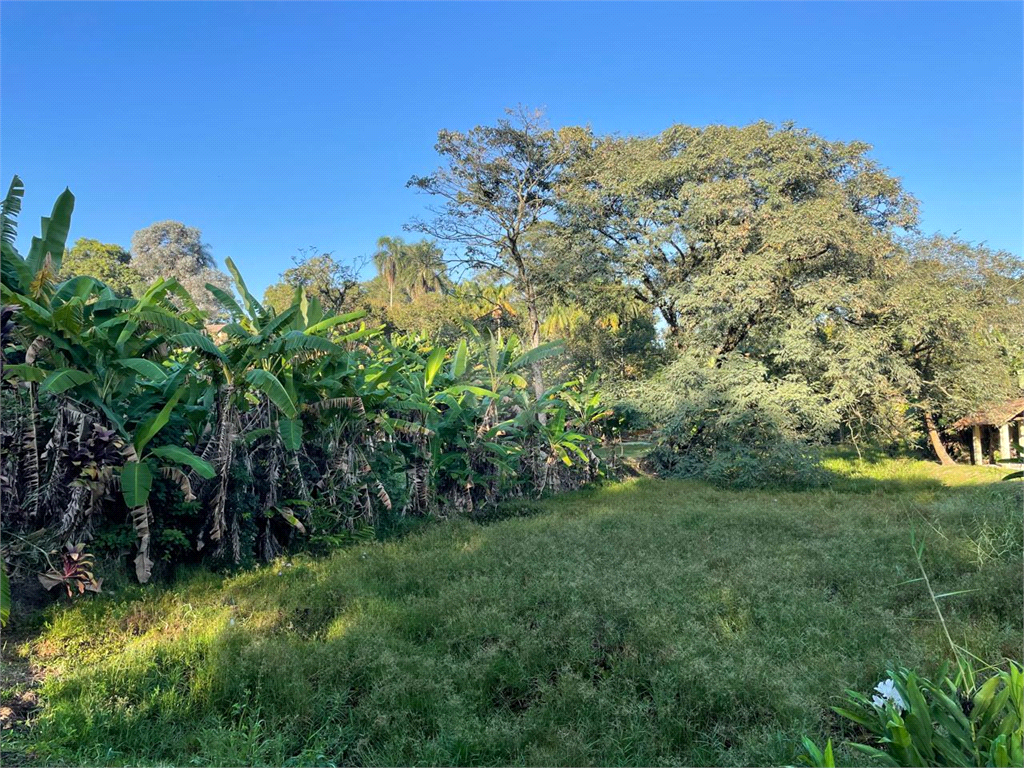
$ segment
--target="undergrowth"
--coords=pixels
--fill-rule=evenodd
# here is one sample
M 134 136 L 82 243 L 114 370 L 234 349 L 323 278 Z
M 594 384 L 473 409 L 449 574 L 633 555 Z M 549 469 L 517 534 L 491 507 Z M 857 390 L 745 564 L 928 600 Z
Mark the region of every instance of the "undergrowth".
M 544 500 L 486 525 L 459 520 L 420 528 L 398 540 L 359 543 L 324 557 L 293 557 L 224 579 L 202 570 L 183 570 L 169 588 L 121 586 L 115 592 L 48 609 L 42 633 L 16 650 L 48 675 L 40 690 L 42 707 L 28 728 L 4 735 L 4 760 L 22 765 L 202 765 L 781 765 L 793 763 L 803 735 L 840 744 L 852 736 L 830 709 L 843 689 L 868 690 L 893 666 L 933 670 L 949 655 L 946 641 L 921 584 L 908 530 L 927 531 L 926 568 L 937 591 L 965 591 L 942 606 L 951 635 L 986 660 L 1021 659 L 1022 563 L 1020 487 L 987 470 L 834 456 L 825 467 L 835 475 L 831 487 L 810 492 L 728 491 L 693 481 L 632 480 Z M 839 748 L 837 762 L 857 762 Z

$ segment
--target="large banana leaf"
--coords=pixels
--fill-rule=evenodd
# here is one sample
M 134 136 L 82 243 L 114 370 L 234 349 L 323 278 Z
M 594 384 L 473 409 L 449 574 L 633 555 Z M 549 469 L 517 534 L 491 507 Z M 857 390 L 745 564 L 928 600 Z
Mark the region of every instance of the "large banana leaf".
M 105 284 L 95 278 L 87 276 L 75 276 L 61 283 L 56 287 L 53 302 L 66 302 L 76 297 L 83 302 L 105 289 Z
M 451 373 L 453 378 L 457 379 L 463 376 L 467 368 L 468 356 L 468 347 L 466 339 L 463 337 L 460 341 L 454 353 L 451 368 Z
M 315 351 L 340 354 L 342 351 L 340 347 L 327 339 L 317 336 L 306 335 L 301 331 L 290 331 L 267 350 L 271 354 L 291 355 L 301 351 Z
M 149 360 L 142 358 L 128 358 L 116 361 L 118 365 L 129 369 L 149 379 L 159 383 L 164 381 L 168 378 L 163 367 Z
M 44 369 L 26 364 L 9 364 L 3 366 L 3 379 L 17 379 L 22 381 L 26 381 L 39 383 L 45 380 L 48 374 Z
M 426 362 L 424 372 L 424 383 L 426 387 L 430 387 L 440 369 L 444 359 L 446 351 L 444 347 L 436 347 L 431 353 Z
M 283 442 L 286 448 L 291 451 L 297 451 L 301 447 L 302 441 L 302 425 L 300 419 L 281 419 L 279 422 L 279 431 Z
M 266 310 L 263 307 L 252 295 L 248 290 L 240 273 L 231 258 L 226 258 L 225 263 L 236 284 L 237 289 L 242 297 L 250 318 L 255 323 L 259 323 L 266 314 Z
M 264 343 L 272 337 L 277 331 L 290 323 L 298 314 L 299 310 L 298 306 L 294 305 L 272 319 L 263 326 L 256 337 L 257 343 Z
M 40 393 L 60 394 L 76 386 L 92 381 L 95 377 L 90 373 L 70 368 L 61 368 L 49 374 L 40 386 Z
M 17 233 L 17 219 L 21 211 L 24 192 L 24 186 L 19 176 L 14 175 L 10 184 L 8 193 L 0 205 L 0 220 L 2 228 L 0 232 L 0 240 L 12 246 L 16 243 Z
M 131 313 L 136 318 L 142 322 L 171 333 L 183 334 L 196 331 L 193 327 L 164 310 L 153 308 L 147 309 L 138 309 Z M 112 325 L 120 319 L 116 317 L 113 321 L 106 321 Z
M 540 360 L 560 352 L 564 347 L 564 341 L 559 340 L 545 343 L 520 355 L 514 359 L 509 366 L 509 370 L 517 370 L 527 367 Z
M 121 470 L 121 489 L 126 505 L 131 509 L 137 508 L 147 504 L 152 485 L 152 472 L 148 464 L 143 461 L 129 461 L 124 464 Z
M 279 380 L 270 372 L 263 369 L 253 369 L 246 374 L 246 380 L 253 386 L 262 392 L 289 418 L 294 418 L 298 415 L 296 405 Z
M 141 454 L 147 444 L 168 422 L 173 411 L 179 400 L 187 392 L 187 387 L 179 387 L 159 412 L 139 426 L 135 433 L 133 444 L 137 453 Z
M 495 391 L 473 385 L 463 384 L 458 384 L 443 390 L 446 394 L 457 395 L 468 392 L 480 397 L 498 398 L 500 394 Z
M 212 294 L 218 301 L 223 306 L 228 310 L 234 320 L 238 321 L 245 319 L 245 314 L 232 295 L 215 285 L 208 283 L 205 286 L 206 290 Z
M 50 216 L 41 218 L 41 237 L 33 237 L 26 263 L 32 273 L 37 274 L 43 266 L 48 254 L 55 272 L 59 272 L 69 232 L 75 201 L 74 196 L 67 187 L 58 197 L 55 202 Z
M 305 329 L 304 333 L 311 335 L 316 334 L 340 324 L 348 323 L 363 318 L 367 314 L 365 310 L 361 310 L 349 313 L 330 317 L 314 324 Z
M 224 355 L 214 342 L 208 337 L 203 334 L 196 331 L 185 332 L 174 336 L 169 339 L 171 343 L 184 348 L 197 349 L 207 354 L 220 360 L 224 360 Z
M 189 466 L 201 476 L 206 479 L 212 479 L 216 473 L 212 464 L 180 446 L 164 446 L 151 449 L 150 454 L 181 464 Z

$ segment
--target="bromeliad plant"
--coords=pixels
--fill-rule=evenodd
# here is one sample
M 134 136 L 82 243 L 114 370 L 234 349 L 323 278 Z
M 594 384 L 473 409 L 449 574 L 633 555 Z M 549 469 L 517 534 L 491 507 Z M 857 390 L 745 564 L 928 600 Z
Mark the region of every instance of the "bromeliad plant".
M 38 578 L 43 588 L 49 590 L 57 586 L 63 586 L 69 598 L 88 591 L 97 593 L 101 591 L 102 579 L 97 579 L 92 572 L 93 564 L 93 557 L 84 551 L 85 545 L 81 543 L 74 545 L 67 545 L 66 550 L 62 555 L 61 566 L 39 575 Z

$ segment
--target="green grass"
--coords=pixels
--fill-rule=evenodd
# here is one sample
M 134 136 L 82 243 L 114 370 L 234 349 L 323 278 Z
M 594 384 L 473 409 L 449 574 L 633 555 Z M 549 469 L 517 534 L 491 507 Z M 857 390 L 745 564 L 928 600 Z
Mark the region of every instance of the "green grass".
M 225 580 L 194 571 L 166 589 L 132 587 L 50 610 L 43 631 L 21 649 L 49 673 L 40 693 L 44 706 L 28 730 L 5 736 L 6 759 L 37 764 L 128 765 L 524 764 L 529 765 L 782 765 L 795 763 L 801 735 L 842 742 L 844 725 L 829 712 L 847 686 L 867 692 L 893 663 L 931 670 L 950 654 L 922 584 L 909 542 L 911 526 L 928 536 L 924 562 L 937 591 L 975 590 L 943 601 L 953 637 L 985 660 L 1021 659 L 1022 617 L 1020 484 L 998 482 L 999 471 L 886 460 L 859 462 L 837 456 L 828 465 L 837 475 L 833 488 L 808 492 L 730 492 L 695 482 L 641 479 L 548 499 L 534 516 L 481 525 L 459 521 L 430 526 L 400 540 L 347 549 L 321 559 L 294 558 Z M 840 747 L 839 764 L 858 761 Z

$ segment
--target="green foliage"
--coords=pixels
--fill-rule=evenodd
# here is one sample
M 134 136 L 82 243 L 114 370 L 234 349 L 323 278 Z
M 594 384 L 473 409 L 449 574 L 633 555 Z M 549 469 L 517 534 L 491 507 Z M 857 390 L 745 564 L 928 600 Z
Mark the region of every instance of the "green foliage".
M 729 355 L 718 366 L 694 356 L 682 356 L 651 381 L 632 387 L 630 401 L 661 427 L 656 434 L 658 446 L 648 459 L 658 471 L 674 476 L 703 478 L 719 484 L 747 487 L 774 485 L 808 486 L 822 483 L 824 475 L 818 468 L 815 447 L 838 425 L 837 415 L 826 400 L 798 378 L 778 379 L 769 376 L 764 366 L 739 355 Z
M 540 113 L 521 108 L 511 111 L 494 126 L 478 126 L 466 132 L 443 130 L 439 132 L 435 146 L 443 164 L 427 176 L 413 176 L 407 185 L 433 196 L 440 202 L 432 211 L 433 219 L 413 221 L 409 228 L 456 247 L 455 264 L 503 282 L 518 293 L 526 309 L 525 332 L 532 348 L 541 343 L 541 315 L 544 281 L 538 266 L 544 259 L 533 244 L 545 232 L 556 204 L 555 185 L 564 166 L 570 161 L 577 146 L 590 133 L 583 129 L 568 128 L 556 131 L 545 126 Z M 534 392 L 539 398 L 544 389 L 542 368 L 538 363 L 530 371 Z
M 807 755 L 800 755 L 800 760 L 803 764 L 811 766 L 814 768 L 835 768 L 835 762 L 831 739 L 828 740 L 824 750 L 819 749 L 809 738 L 803 737 L 802 742 Z
M 550 247 L 559 255 L 552 268 L 593 290 L 605 286 L 625 288 L 663 321 L 670 348 L 719 366 L 737 354 L 764 368 L 769 381 L 795 382 L 826 403 L 851 440 L 913 446 L 925 431 L 938 458 L 948 461 L 939 431 L 982 404 L 1013 396 L 1012 373 L 1020 369 L 1019 344 L 1009 343 L 1024 287 L 1019 259 L 952 238 L 900 239 L 900 233 L 916 224 L 916 204 L 895 179 L 869 158 L 866 143 L 829 141 L 789 124 L 778 127 L 762 122 L 746 126 L 674 126 L 651 138 L 613 136 L 580 142 L 554 184 L 557 215 Z
M 11 592 L 9 578 L 6 571 L 6 566 L 0 562 L 0 626 L 6 626 L 9 618 L 11 605 Z
M 352 268 L 336 260 L 332 254 L 314 252 L 295 260 L 295 266 L 284 271 L 279 282 L 268 287 L 264 295 L 264 304 L 280 313 L 286 311 L 295 299 L 297 289 L 303 289 L 308 297 L 315 298 L 329 315 L 339 315 L 352 309 L 357 283 L 355 272 Z
M 132 260 L 131 266 L 140 279 L 140 285 L 133 291 L 137 294 L 159 279 L 174 280 L 183 287 L 183 291 L 204 311 L 212 316 L 222 309 L 213 296 L 203 290 L 205 284 L 212 283 L 223 289 L 228 288 L 228 277 L 216 268 L 214 260 L 207 245 L 203 243 L 201 231 L 177 221 L 157 222 L 134 233 L 131 245 Z
M 868 757 L 872 764 L 892 766 L 997 766 L 1005 768 L 1024 764 L 1024 676 L 1019 663 L 1010 660 L 1007 669 L 994 670 L 981 685 L 969 687 L 978 677 L 972 668 L 966 680 L 963 674 L 951 675 L 943 667 L 933 681 L 905 668 L 887 670 L 888 679 L 880 683 L 871 699 L 854 690 L 847 690 L 846 706 L 832 708 L 842 717 L 862 727 L 871 734 L 873 743 L 849 743 L 850 748 Z M 804 743 L 810 757 L 809 765 L 823 765 L 816 747 L 805 738 Z
M 66 278 L 77 276 L 88 276 L 96 279 L 111 289 L 117 296 L 130 296 L 133 288 L 143 282 L 131 264 L 131 253 L 118 245 L 102 243 L 94 239 L 79 238 L 70 250 L 66 252 L 59 273 Z
M 118 297 L 108 285 L 83 275 L 59 284 L 48 260 L 33 271 L 16 255 L 2 282 L 6 314 L 3 398 L 18 418 L 4 421 L 3 522 L 24 533 L 44 530 L 57 541 L 77 540 L 97 523 L 131 522 L 137 536 L 135 572 L 141 583 L 150 579 L 155 559 L 191 558 L 194 551 L 231 565 L 271 559 L 311 537 L 345 536 L 389 516 L 463 513 L 498 503 L 500 499 L 577 486 L 600 475 L 596 453 L 601 410 L 590 395 L 581 408 L 571 384 L 532 394 L 521 372 L 559 350 L 555 343 L 524 350 L 518 336 L 475 335 L 452 347 L 411 336 L 382 340 L 380 332 L 362 323 L 363 311 L 331 314 L 340 303 L 314 281 L 296 285 L 287 307 L 264 306 L 250 293 L 233 261 L 227 260 L 235 291 L 209 282 L 204 292 L 229 315 L 230 322 L 211 330 L 196 298 L 178 280 L 161 278 L 132 297 Z M 139 253 L 187 261 L 202 274 L 211 262 L 195 231 L 170 222 L 155 226 L 135 239 Z M 420 268 L 416 291 L 432 292 L 430 280 Z M 423 268 L 437 252 L 416 246 Z M 320 274 L 324 257 L 302 265 Z M 311 519 L 312 508 L 331 513 Z
M 818 306 L 825 311 L 834 297 L 890 252 L 892 228 L 914 224 L 915 202 L 866 155 L 870 147 L 861 143 L 830 142 L 789 124 L 778 128 L 762 121 L 745 127 L 677 125 L 652 138 L 612 137 L 593 141 L 579 152 L 559 185 L 565 217 L 593 250 L 587 258 L 605 259 L 612 269 L 621 273 L 642 299 L 660 313 L 676 343 L 690 347 L 696 342 L 719 355 L 756 346 L 764 332 L 778 334 L 786 316 Z
M 530 515 L 479 526 L 465 519 L 423 527 L 414 535 L 378 543 L 370 537 L 317 558 L 294 554 L 225 579 L 200 570 L 185 571 L 173 585 L 135 588 L 47 611 L 40 636 L 15 649 L 49 672 L 31 730 L 5 734 L 4 754 L 17 764 L 84 765 L 778 765 L 796 764 L 801 735 L 832 744 L 839 765 L 866 765 L 869 758 L 845 745 L 861 728 L 829 713 L 839 686 L 868 692 L 892 668 L 929 668 L 948 648 L 929 606 L 904 584 L 919 568 L 905 538 L 908 512 L 943 531 L 923 554 L 938 593 L 972 590 L 949 602 L 947 620 L 953 637 L 968 635 L 978 655 L 1021 661 L 1024 550 L 1020 545 L 979 565 L 966 534 L 974 515 L 1020 534 L 1019 494 L 985 468 L 942 468 L 925 462 L 836 458 L 834 487 L 808 492 L 726 490 L 695 481 L 639 479 L 517 505 Z M 310 510 L 314 524 L 334 510 Z

